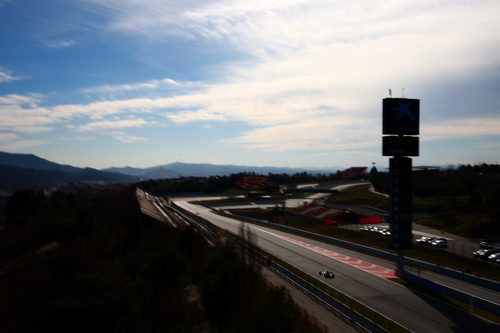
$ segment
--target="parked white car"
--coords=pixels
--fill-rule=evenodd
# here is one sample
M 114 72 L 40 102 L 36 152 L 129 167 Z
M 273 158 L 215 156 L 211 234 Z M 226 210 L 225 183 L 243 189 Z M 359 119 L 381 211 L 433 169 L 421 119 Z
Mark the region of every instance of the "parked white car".
M 431 243 L 430 242 L 431 246 L 439 248 L 443 248 L 447 247 L 447 243 L 446 239 L 442 238 L 436 238 Z

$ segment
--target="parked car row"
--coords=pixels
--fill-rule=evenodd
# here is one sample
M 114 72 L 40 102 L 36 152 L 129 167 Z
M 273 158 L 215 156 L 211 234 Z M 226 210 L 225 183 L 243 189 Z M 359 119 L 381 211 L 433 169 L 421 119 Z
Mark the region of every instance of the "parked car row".
M 488 236 L 482 240 L 479 244 L 480 249 L 473 252 L 474 258 L 488 261 L 493 263 L 500 264 L 500 237 L 492 236 Z
M 416 240 L 417 244 L 425 245 L 429 245 L 433 247 L 439 248 L 443 248 L 447 247 L 447 240 L 444 238 L 430 237 L 426 236 L 422 236 Z
M 490 249 L 480 249 L 476 251 L 473 252 L 474 258 L 482 259 L 485 260 L 499 264 L 500 264 L 500 248 L 494 248 Z
M 499 249 L 500 247 L 500 237 L 489 236 L 479 243 L 480 248 L 483 249 Z
M 378 234 L 386 237 L 390 236 L 390 232 L 389 228 L 375 226 L 371 226 L 362 226 L 359 230 L 363 232 L 369 232 Z

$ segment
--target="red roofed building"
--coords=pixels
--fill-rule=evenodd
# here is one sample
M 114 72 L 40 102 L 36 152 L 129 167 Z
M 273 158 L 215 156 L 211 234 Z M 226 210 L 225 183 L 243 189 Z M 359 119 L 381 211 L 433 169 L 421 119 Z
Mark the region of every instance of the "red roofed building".
M 343 171 L 339 171 L 332 177 L 339 179 L 355 179 L 366 178 L 369 174 L 365 171 L 369 168 L 367 167 L 352 167 Z

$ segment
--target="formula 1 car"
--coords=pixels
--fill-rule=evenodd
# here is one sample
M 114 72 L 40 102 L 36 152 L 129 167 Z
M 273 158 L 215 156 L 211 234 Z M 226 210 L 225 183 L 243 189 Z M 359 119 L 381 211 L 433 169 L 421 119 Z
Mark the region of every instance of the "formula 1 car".
M 321 271 L 320 270 L 319 275 L 324 277 L 328 279 L 332 279 L 335 278 L 335 274 L 334 273 L 330 271 L 324 270 L 325 271 Z

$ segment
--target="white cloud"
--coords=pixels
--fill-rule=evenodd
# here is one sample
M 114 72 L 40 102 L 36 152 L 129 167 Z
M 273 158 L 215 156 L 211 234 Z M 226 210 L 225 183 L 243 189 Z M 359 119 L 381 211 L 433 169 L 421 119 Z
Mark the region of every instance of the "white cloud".
M 64 125 L 69 129 L 80 131 L 96 131 L 135 127 L 142 127 L 146 125 L 155 125 L 156 121 L 152 119 L 147 121 L 135 115 L 139 114 L 150 113 L 156 102 L 149 99 L 138 99 L 111 101 L 104 101 L 86 104 L 78 104 L 58 105 L 47 107 L 39 106 L 43 97 L 39 95 L 6 95 L 0 97 L 0 130 L 34 134 L 49 131 Z M 84 125 L 75 124 L 87 121 Z
M 46 132 L 50 131 L 54 129 L 54 127 L 40 126 L 35 126 L 37 125 L 31 126 L 27 126 L 19 125 L 15 127 L 15 129 L 16 131 L 25 133 L 34 134 L 40 133 L 42 132 Z
M 47 46 L 53 48 L 65 48 L 73 46 L 77 44 L 78 43 L 74 40 L 72 39 L 70 40 L 56 40 L 50 41 L 46 43 Z
M 259 128 L 249 131 L 238 137 L 227 141 L 231 143 L 243 143 L 247 148 L 273 152 L 294 151 L 337 150 L 381 146 L 381 125 L 379 120 L 374 125 L 372 120 L 355 120 L 347 118 L 343 120 L 330 116 L 324 116 L 321 120 L 317 119 Z M 421 125 L 421 140 L 429 141 L 443 139 L 459 139 L 492 136 L 490 137 L 500 136 L 500 117 L 479 117 L 463 119 L 447 120 L 438 123 Z
M 14 94 L 10 94 L 8 95 L 0 96 L 0 108 L 2 105 L 10 105 L 17 106 L 28 105 L 31 107 L 36 107 L 37 104 L 41 102 L 41 95 L 37 94 L 22 95 Z
M 0 97 L 0 101 L 31 105 L 35 108 L 23 108 L 18 105 L 7 105 L 11 109 L 0 108 L 1 129 L 35 132 L 48 129 L 59 123 L 67 123 L 67 128 L 79 131 L 98 131 L 159 125 L 152 119 L 146 120 L 135 115 L 147 113 L 152 114 L 163 113 L 170 121 L 180 124 L 196 121 L 208 122 L 219 121 L 238 121 L 250 124 L 255 128 L 225 142 L 245 145 L 248 148 L 266 151 L 301 151 L 323 149 L 349 149 L 380 145 L 380 98 L 371 98 L 371 107 L 366 100 L 361 102 L 357 96 L 347 94 L 330 96 L 327 89 L 312 91 L 299 89 L 305 81 L 312 83 L 318 78 L 287 79 L 280 78 L 263 82 L 237 83 L 211 86 L 194 94 L 152 99 L 131 99 L 112 101 L 104 101 L 80 105 L 62 105 L 49 108 L 41 108 L 34 104 L 32 97 L 16 96 Z M 422 139 L 429 140 L 440 138 L 469 137 L 481 135 L 500 135 L 500 122 L 498 118 L 486 118 L 473 114 L 471 118 L 422 125 Z M 94 120 L 82 125 L 74 125 L 69 123 L 80 118 L 86 118 Z M 142 138 L 121 136 L 119 141 L 138 142 Z
M 114 138 L 123 143 L 134 143 L 144 141 L 146 140 L 146 138 L 130 135 L 123 132 L 113 132 L 111 133 Z
M 153 100 L 146 98 L 137 98 L 135 99 L 128 99 L 112 101 L 100 101 L 87 104 L 71 104 L 57 105 L 49 108 L 49 117 L 57 121 L 61 121 L 84 117 L 88 117 L 92 119 L 101 119 L 107 116 L 110 116 L 118 114 L 135 114 L 150 113 L 154 102 Z
M 100 121 L 90 122 L 84 125 L 78 126 L 77 129 L 79 131 L 89 131 L 104 130 L 115 129 L 135 127 L 141 127 L 147 124 L 147 122 L 141 118 L 136 119 L 130 119 L 108 120 L 104 120 Z
M 25 79 L 21 76 L 15 76 L 10 73 L 12 72 L 1 70 L 1 67 L 0 70 L 0 83 L 5 83 L 13 81 Z
M 0 132 L 0 142 L 4 142 L 11 141 L 11 140 L 19 138 L 19 136 L 15 134 L 11 133 L 4 133 Z
M 87 88 L 81 90 L 82 93 L 89 94 L 117 92 L 133 91 L 140 90 L 146 90 L 157 89 L 162 86 L 178 87 L 181 85 L 174 80 L 169 78 L 158 80 L 152 80 L 145 82 L 140 82 L 124 84 L 114 85 L 105 85 Z
M 0 97 L 0 130 L 13 130 L 23 132 L 38 132 L 42 131 L 50 124 L 54 123 L 54 119 L 51 119 L 49 110 L 44 108 L 40 108 L 36 106 L 30 105 L 25 106 L 13 104 L 2 105 Z
M 455 138 L 461 138 L 496 135 L 500 135 L 500 116 L 494 117 L 478 117 L 463 119 L 450 119 L 434 124 L 428 124 L 422 129 L 421 138 L 427 140 L 431 140 Z
M 472 41 L 484 46 L 493 41 L 498 41 L 498 21 L 496 17 L 500 4 L 496 1 L 471 2 L 467 1 L 440 2 L 430 1 L 328 1 L 289 1 L 247 1 L 243 0 L 227 1 L 161 1 L 109 0 L 96 2 L 103 15 L 108 17 L 110 29 L 136 34 L 154 39 L 175 35 L 187 38 L 229 42 L 234 47 L 260 57 L 291 56 L 290 52 L 300 51 L 327 45 L 332 46 L 353 45 L 368 41 L 374 41 L 393 36 L 402 36 L 405 43 L 399 46 L 413 59 L 418 58 L 424 44 L 434 46 L 433 51 L 446 59 L 454 51 L 473 53 L 478 49 L 467 49 Z M 369 57 L 370 54 L 356 53 L 356 57 Z M 398 63 L 405 60 L 394 57 L 393 62 Z M 398 44 L 394 44 L 387 50 L 394 50 Z
M 0 144 L 0 151 L 17 151 L 24 148 L 28 148 L 37 146 L 47 144 L 48 142 L 44 140 L 17 140 L 19 141 L 15 141 L 9 142 L 5 144 Z
M 166 117 L 170 120 L 175 123 L 186 123 L 194 121 L 221 121 L 228 120 L 224 114 L 218 114 L 218 113 L 203 109 L 193 111 L 186 111 L 171 113 L 166 114 Z
M 340 119 L 334 116 L 326 115 L 320 118 L 312 118 L 308 120 L 279 125 L 269 126 L 255 129 L 247 132 L 235 139 L 227 140 L 230 142 L 243 144 L 248 148 L 274 152 L 295 151 L 303 151 L 351 149 L 376 145 L 380 143 L 380 135 L 377 128 L 370 128 L 370 120 L 360 120 L 356 121 L 348 118 Z

